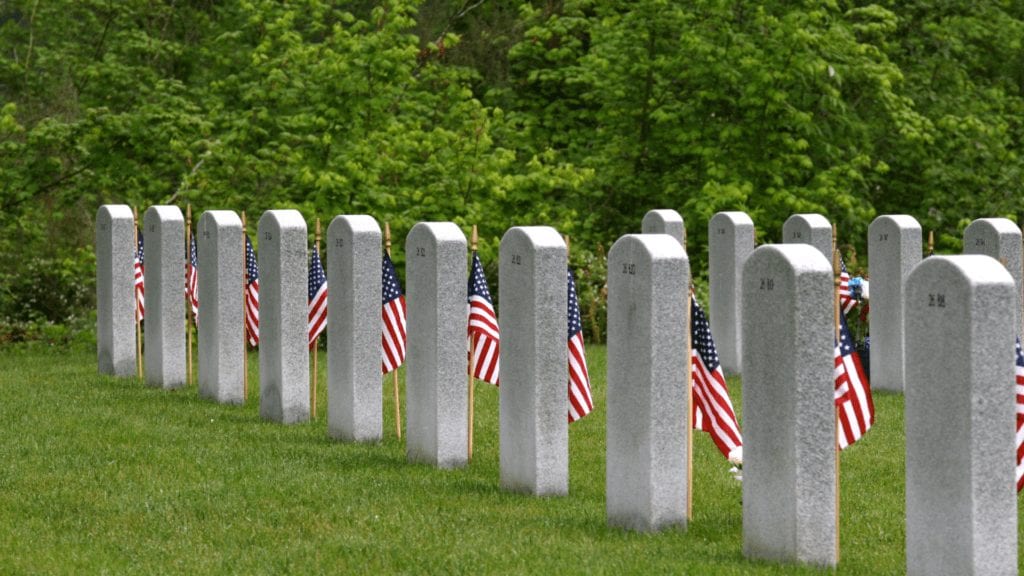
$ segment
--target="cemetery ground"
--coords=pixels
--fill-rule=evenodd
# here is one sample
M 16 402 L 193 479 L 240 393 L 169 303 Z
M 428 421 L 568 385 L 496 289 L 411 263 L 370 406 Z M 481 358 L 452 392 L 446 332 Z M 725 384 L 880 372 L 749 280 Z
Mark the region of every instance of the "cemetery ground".
M 497 389 L 477 382 L 475 451 L 469 467 L 450 471 L 406 463 L 404 443 L 396 439 L 390 381 L 384 387 L 385 440 L 380 444 L 343 444 L 326 438 L 326 357 L 320 357 L 319 417 L 312 423 L 286 426 L 260 420 L 258 413 L 258 355 L 250 353 L 250 396 L 245 406 L 225 406 L 199 399 L 195 385 L 171 392 L 146 387 L 133 378 L 119 379 L 97 375 L 95 354 L 91 349 L 59 350 L 12 348 L 0 352 L 0 459 L 0 564 L 4 573 L 577 573 L 797 574 L 819 572 L 811 568 L 752 562 L 742 556 L 741 487 L 705 434 L 694 433 L 694 514 L 688 531 L 639 534 L 605 527 L 605 348 L 591 345 L 588 354 L 596 411 L 570 427 L 570 496 L 540 499 L 499 489 Z M 902 395 L 876 393 L 876 424 L 866 437 L 841 456 L 840 553 L 839 574 L 898 574 L 905 568 Z M 739 379 L 729 378 L 733 400 L 741 416 Z

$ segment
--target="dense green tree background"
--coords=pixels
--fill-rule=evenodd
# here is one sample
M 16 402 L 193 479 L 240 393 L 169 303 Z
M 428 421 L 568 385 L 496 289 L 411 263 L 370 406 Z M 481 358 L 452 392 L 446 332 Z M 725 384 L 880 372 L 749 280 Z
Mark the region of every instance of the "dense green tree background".
M 584 304 L 600 300 L 603 250 L 621 234 L 635 230 L 648 208 L 672 207 L 687 219 L 693 271 L 703 274 L 707 219 L 719 209 L 745 210 L 756 220 L 759 242 L 777 240 L 784 219 L 793 212 L 821 211 L 838 224 L 842 242 L 864 254 L 865 228 L 878 213 L 909 213 L 937 234 L 940 251 L 957 251 L 963 227 L 975 217 L 1006 216 L 1020 223 L 1024 108 L 1024 5 L 1020 2 L 805 2 L 560 0 L 293 1 L 7 0 L 0 10 L 0 341 L 39 337 L 64 340 L 93 321 L 92 221 L 98 204 L 116 202 L 144 207 L 160 203 L 246 210 L 253 220 L 266 208 L 293 207 L 325 221 L 337 213 L 368 213 L 392 224 L 399 248 L 406 232 L 418 220 L 441 219 L 480 226 L 484 258 L 493 263 L 499 238 L 510 224 L 549 224 L 572 236 Z

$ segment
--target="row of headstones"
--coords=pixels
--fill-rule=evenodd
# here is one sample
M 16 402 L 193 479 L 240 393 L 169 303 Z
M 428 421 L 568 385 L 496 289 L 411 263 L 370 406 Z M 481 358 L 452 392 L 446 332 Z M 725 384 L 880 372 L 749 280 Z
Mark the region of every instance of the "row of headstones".
M 506 232 L 500 247 L 502 370 L 500 430 L 501 484 L 508 489 L 544 495 L 568 493 L 568 447 L 566 381 L 567 248 L 561 236 L 551 227 L 515 227 Z M 409 459 L 448 468 L 467 464 L 466 328 L 467 240 L 456 224 L 447 222 L 416 224 L 406 237 L 407 319 L 406 392 L 407 455 Z M 382 438 L 381 352 L 381 230 L 372 216 L 342 216 L 334 218 L 327 231 L 328 313 L 328 434 L 349 441 L 376 441 Z M 270 210 L 258 222 L 260 289 L 260 416 L 284 424 L 309 419 L 309 350 L 307 346 L 307 233 L 304 218 L 295 210 Z M 207 211 L 201 215 L 196 232 L 199 253 L 199 395 L 228 403 L 243 402 L 243 261 L 241 221 L 233 211 Z M 143 221 L 147 244 L 146 384 L 176 389 L 185 383 L 183 268 L 184 222 L 179 208 L 155 205 L 146 211 Z M 98 210 L 96 230 L 97 282 L 97 344 L 99 372 L 121 376 L 134 376 L 133 215 L 126 205 L 105 205 Z
M 1013 345 L 1020 328 L 1021 231 L 1007 219 L 979 219 L 965 229 L 965 255 L 921 259 L 921 226 L 910 216 L 881 216 L 870 225 L 872 353 L 872 378 L 891 390 L 905 391 L 907 572 L 914 574 L 1017 573 L 1017 519 L 1015 485 L 1015 401 Z M 794 215 L 784 225 L 785 244 L 753 248 L 753 224 L 744 213 L 718 213 L 709 223 L 712 321 L 733 318 L 738 326 L 714 332 L 724 367 L 726 346 L 733 345 L 733 372 L 743 365 L 744 447 L 743 517 L 744 553 L 750 557 L 834 566 L 839 556 L 836 430 L 833 371 L 835 338 L 832 227 L 822 215 Z M 636 237 L 626 249 L 621 239 L 609 253 L 608 462 L 608 514 L 611 523 L 643 529 L 686 523 L 685 502 L 689 479 L 684 467 L 682 437 L 686 389 L 672 355 L 689 328 L 680 328 L 684 297 L 676 287 L 689 280 L 686 256 L 664 242 Z M 669 231 L 663 214 L 645 221 L 644 231 Z
M 910 272 L 922 259 L 922 228 L 915 218 L 907 215 L 884 215 L 876 218 L 868 228 L 869 276 L 871 280 L 871 306 L 869 312 L 872 343 L 870 351 L 870 379 L 873 389 L 900 392 L 904 389 L 904 342 L 903 299 L 905 281 Z M 739 287 L 743 265 L 754 249 L 754 222 L 744 212 L 719 212 L 708 223 L 709 315 L 723 369 L 728 374 L 742 374 L 742 343 Z M 1021 319 L 1022 257 L 1021 230 L 1010 220 L 1003 218 L 982 218 L 972 222 L 964 231 L 963 253 L 989 255 L 1003 263 L 1014 279 L 1017 289 L 1016 316 Z M 833 234 L 830 222 L 820 214 L 796 214 L 787 219 L 783 227 L 783 243 L 801 243 L 813 245 L 831 261 Z M 655 230 L 661 221 L 671 217 L 651 215 L 650 228 Z M 683 227 L 681 219 L 674 226 Z
M 1015 318 L 1004 311 L 1013 304 L 1013 283 L 999 263 L 986 258 L 956 257 L 931 259 L 909 278 L 905 299 L 911 338 L 907 393 L 907 567 L 913 571 L 1016 565 L 1016 518 L 1013 485 L 1012 394 L 1000 403 L 1000 383 L 1012 382 L 1012 369 L 999 356 L 1013 341 Z M 745 384 L 744 550 L 753 557 L 834 565 L 838 554 L 832 359 L 832 270 L 824 255 L 806 246 L 763 246 L 744 259 L 738 288 Z M 609 524 L 643 530 L 686 524 L 689 486 L 687 356 L 689 268 L 679 221 L 644 222 L 645 231 L 672 233 L 623 236 L 609 252 L 609 333 L 606 497 Z M 565 411 L 565 245 L 555 230 L 544 227 L 510 228 L 500 246 L 501 325 L 503 356 L 500 422 L 501 483 L 505 488 L 541 494 L 567 493 L 568 463 Z M 447 467 L 465 464 L 465 236 L 453 223 L 420 223 L 406 237 L 409 335 L 407 379 L 409 458 Z M 379 324 L 358 319 L 379 318 L 380 229 L 371 217 L 338 216 L 328 230 L 330 298 L 347 299 L 330 305 L 328 372 L 367 388 L 362 398 L 336 393 L 329 375 L 329 429 L 341 439 L 379 439 L 379 422 L 367 437 L 330 425 L 331 412 L 380 419 Z M 306 343 L 306 229 L 300 214 L 293 211 L 269 211 L 260 220 L 262 287 L 261 416 L 287 422 L 308 418 L 308 351 Z M 210 271 L 200 270 L 200 299 L 215 310 L 200 318 L 202 347 L 217 351 L 226 333 L 238 334 L 238 350 L 219 353 L 241 359 L 241 279 L 229 271 L 219 289 L 202 283 L 215 281 L 215 271 L 241 268 L 241 225 L 227 213 L 206 214 L 200 219 L 199 238 L 226 249 L 202 248 Z M 97 220 L 97 258 L 100 334 L 116 290 L 131 302 L 130 269 L 113 274 L 114 263 L 131 262 L 131 212 L 103 206 Z M 179 222 L 160 207 L 144 220 L 151 247 L 162 247 L 160 222 Z M 181 268 L 179 226 L 171 225 L 166 269 Z M 179 277 L 159 286 L 183 307 Z M 238 314 L 237 326 L 221 319 L 222 314 Z M 162 348 L 162 333 L 148 346 Z M 99 367 L 105 367 L 102 341 Z

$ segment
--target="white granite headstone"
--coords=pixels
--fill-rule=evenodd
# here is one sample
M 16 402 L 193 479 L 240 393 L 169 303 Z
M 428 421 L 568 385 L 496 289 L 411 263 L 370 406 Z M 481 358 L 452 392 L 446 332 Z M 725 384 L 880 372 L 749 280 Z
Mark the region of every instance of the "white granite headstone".
M 1017 574 L 1017 497 L 1015 487 L 1015 394 L 1014 345 L 1017 326 L 1006 310 L 1016 302 L 1014 278 L 996 260 L 982 255 L 932 256 L 920 262 L 908 276 L 905 294 L 906 353 L 905 422 L 906 452 L 906 543 L 907 573 L 933 576 L 950 575 Z
M 241 221 L 236 212 L 225 210 L 204 211 L 194 232 L 197 237 L 197 250 L 202 256 L 199 260 L 198 287 L 199 301 L 203 303 L 198 312 L 199 358 L 199 372 L 198 381 L 199 395 L 223 403 L 240 404 L 244 402 L 244 275 L 243 243 Z
M 407 424 L 407 458 L 411 461 L 428 463 L 443 468 L 461 467 L 467 464 L 468 424 L 466 384 L 467 356 L 467 248 L 465 236 L 456 224 L 449 222 L 420 222 L 413 227 L 406 238 L 407 308 L 406 408 Z
M 381 381 L 381 280 L 382 236 L 380 227 L 373 217 L 366 215 L 340 215 L 335 217 L 328 228 L 326 247 L 328 284 L 331 288 L 328 294 L 327 344 L 328 348 L 328 403 L 327 424 L 329 437 L 347 441 L 374 442 L 382 440 L 383 408 Z
M 1020 228 L 1011 220 L 1004 218 L 981 218 L 973 221 L 964 231 L 963 246 L 963 254 L 975 254 L 988 255 L 1003 264 L 1015 281 L 1017 298 L 1015 304 L 1017 335 L 1021 334 L 1022 278 L 1022 236 Z
M 683 218 L 677 211 L 670 209 L 657 209 L 648 211 L 642 219 L 642 233 L 647 234 L 668 234 L 677 240 L 680 244 L 684 244 L 686 238 L 685 225 Z
M 307 226 L 300 212 L 294 210 L 270 210 L 263 214 L 258 223 L 260 287 L 260 337 L 259 354 L 260 376 L 260 416 L 265 419 L 288 424 L 306 421 L 310 418 L 308 320 L 308 277 Z
M 903 295 L 906 278 L 915 265 L 921 260 L 922 246 L 922 233 L 920 225 L 916 219 L 908 215 L 885 215 L 877 217 L 870 225 L 868 232 L 868 255 L 871 289 L 869 320 L 871 329 L 870 370 L 869 380 L 873 389 L 900 392 L 904 390 L 904 348 Z
M 623 235 L 613 246 L 608 255 L 608 334 L 606 446 L 606 512 L 609 525 L 642 531 L 658 530 L 671 526 L 687 527 L 687 495 L 689 482 L 687 429 L 689 422 L 687 372 L 690 362 L 685 353 L 688 335 L 688 311 L 689 261 L 679 242 L 668 234 Z
M 567 293 L 566 286 L 567 252 L 563 239 L 554 228 L 543 226 L 510 228 L 501 239 L 499 261 L 499 285 L 501 349 L 500 424 L 500 482 L 503 489 L 539 495 L 564 495 L 568 493 L 568 436 Z
M 832 230 L 831 223 L 821 214 L 795 214 L 790 216 L 783 225 L 783 243 L 788 244 L 800 243 L 812 245 L 825 255 L 830 263 L 832 259 Z
M 185 282 L 185 242 L 184 219 L 180 209 L 175 206 L 153 206 L 146 210 L 143 220 L 145 235 L 145 273 L 146 311 L 144 329 L 145 345 L 144 352 L 146 384 L 172 390 L 186 385 Z
M 103 205 L 97 210 L 95 235 L 97 314 L 97 360 L 99 373 L 125 377 L 133 376 L 136 372 L 134 269 L 134 217 L 131 209 L 126 205 Z
M 743 547 L 745 556 L 765 560 L 805 563 L 829 568 L 837 563 L 836 488 L 836 415 L 834 401 L 834 288 L 832 268 L 828 260 L 812 246 L 801 244 L 759 246 L 748 258 L 742 274 L 744 466 L 743 471 Z
M 743 266 L 755 247 L 755 234 L 754 223 L 745 212 L 718 212 L 710 220 L 708 226 L 709 319 L 710 325 L 723 371 L 728 375 L 741 373 L 742 346 L 740 312 L 740 291 Z

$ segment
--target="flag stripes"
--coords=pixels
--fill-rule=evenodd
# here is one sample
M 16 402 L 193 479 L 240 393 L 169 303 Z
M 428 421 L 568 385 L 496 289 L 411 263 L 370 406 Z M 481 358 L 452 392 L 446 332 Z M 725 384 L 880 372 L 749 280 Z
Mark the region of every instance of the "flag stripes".
M 839 292 L 840 308 L 843 315 L 849 312 L 859 303 L 853 296 L 849 286 L 851 278 L 844 261 L 840 256 L 840 277 Z
M 718 449 L 726 458 L 742 460 L 742 438 L 712 335 L 707 317 L 695 297 L 691 296 L 691 336 L 692 340 L 691 359 L 693 402 L 691 408 L 694 429 L 707 432 Z
M 572 423 L 590 413 L 593 409 L 593 401 L 590 386 L 589 375 L 586 362 L 581 320 L 574 276 L 571 269 L 567 269 L 568 311 L 567 315 L 568 333 L 568 361 L 569 383 L 568 390 L 569 402 L 568 421 Z
M 859 356 L 854 348 L 845 316 L 840 313 L 840 338 L 834 350 L 835 366 L 834 370 L 835 388 L 835 404 L 837 408 L 838 444 L 840 449 L 844 449 L 858 440 L 869 430 L 874 421 L 874 407 L 869 382 L 863 371 Z
M 308 277 L 308 342 L 310 346 L 314 345 L 318 337 L 327 326 L 327 305 L 328 289 L 326 277 L 319 254 L 318 248 L 314 247 L 310 260 L 310 265 Z
M 256 255 L 249 237 L 245 234 L 246 252 L 246 266 L 247 274 L 245 292 L 245 324 L 248 341 L 251 346 L 257 346 L 259 342 L 259 275 Z
M 406 350 L 406 305 L 394 266 L 389 256 L 385 253 L 382 263 L 382 373 L 386 374 L 398 368 L 404 362 Z
M 497 318 L 481 262 L 475 250 L 472 259 L 472 271 L 469 278 L 468 295 L 468 336 L 472 343 L 473 356 L 469 367 L 471 376 L 499 386 L 499 362 L 500 338 Z
M 189 256 L 186 262 L 186 282 L 185 293 L 191 308 L 193 321 L 197 323 L 199 302 L 198 297 L 198 266 L 197 247 L 195 237 L 193 234 L 190 239 Z
M 135 312 L 136 310 L 136 318 L 139 322 L 144 319 L 145 313 L 144 267 L 144 255 L 143 236 L 141 230 L 138 234 L 137 249 L 134 255 L 134 285 L 136 301 Z
M 1018 493 L 1024 486 L 1024 353 L 1021 346 L 1020 338 L 1018 336 L 1016 343 L 1015 380 L 1016 398 L 1016 484 Z

